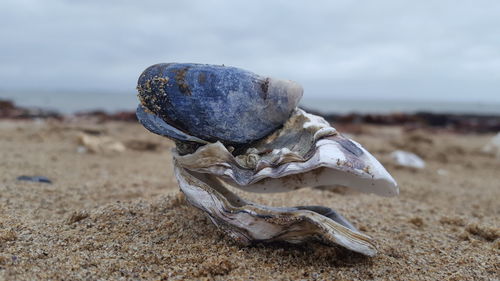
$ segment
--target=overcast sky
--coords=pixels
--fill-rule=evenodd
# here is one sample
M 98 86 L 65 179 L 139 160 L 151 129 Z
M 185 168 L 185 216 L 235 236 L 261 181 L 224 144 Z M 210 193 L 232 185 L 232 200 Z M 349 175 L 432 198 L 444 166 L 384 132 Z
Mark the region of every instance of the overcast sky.
M 160 62 L 193 62 L 230 65 L 244 68 L 260 74 L 295 80 L 304 85 L 306 97 L 323 98 L 368 98 L 500 102 L 500 1 L 302 1 L 164 1 L 137 1 L 1 0 L 0 8 L 0 91 L 22 90 L 84 92 L 89 91 L 134 93 L 137 78 L 145 67 Z

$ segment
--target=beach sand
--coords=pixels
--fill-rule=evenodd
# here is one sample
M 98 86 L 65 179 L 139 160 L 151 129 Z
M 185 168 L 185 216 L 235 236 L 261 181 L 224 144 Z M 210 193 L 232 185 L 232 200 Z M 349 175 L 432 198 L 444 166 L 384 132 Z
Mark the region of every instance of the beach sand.
M 203 213 L 186 203 L 173 176 L 170 151 L 174 143 L 150 133 L 137 124 L 114 122 L 97 123 L 90 120 L 76 120 L 65 121 L 0 121 L 0 280 L 255 280 L 500 280 L 500 159 L 481 153 L 481 148 L 493 135 L 464 135 L 420 130 L 408 132 L 399 127 L 360 126 L 351 137 L 362 144 L 382 162 L 400 184 L 400 197 L 388 198 L 342 190 L 332 191 L 307 188 L 290 193 L 260 194 L 245 193 L 244 197 L 258 202 L 277 206 L 320 205 L 331 207 L 341 213 L 377 242 L 379 254 L 371 259 L 344 249 L 310 242 L 302 245 L 276 244 L 261 244 L 249 247 L 239 246 L 222 234 Z M 396 149 L 408 150 L 420 155 L 427 163 L 426 168 L 419 170 L 394 166 L 388 154 Z M 50 177 L 52 184 L 21 181 L 15 179 L 22 175 L 36 175 Z M 92 141 L 107 140 L 108 147 L 92 147 Z M 81 141 L 86 141 L 88 147 L 82 146 Z

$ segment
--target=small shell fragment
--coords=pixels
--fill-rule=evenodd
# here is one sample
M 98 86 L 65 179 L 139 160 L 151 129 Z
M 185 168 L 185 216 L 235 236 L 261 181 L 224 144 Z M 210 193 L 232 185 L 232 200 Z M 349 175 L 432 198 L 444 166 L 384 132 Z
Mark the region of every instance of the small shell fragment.
M 494 156 L 500 160 L 500 132 L 493 137 L 491 139 L 481 150 L 482 153 Z
M 391 156 L 392 158 L 397 165 L 405 167 L 409 167 L 418 169 L 422 169 L 425 168 L 425 161 L 417 155 L 407 151 L 397 150 L 393 152 L 392 151 Z

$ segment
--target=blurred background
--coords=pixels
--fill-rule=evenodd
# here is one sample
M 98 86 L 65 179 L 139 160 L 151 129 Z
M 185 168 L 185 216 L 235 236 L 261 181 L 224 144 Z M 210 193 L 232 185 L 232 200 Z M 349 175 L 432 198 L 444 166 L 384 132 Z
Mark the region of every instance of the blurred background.
M 500 1 L 320 1 L 174 1 L 135 1 L 1 0 L 0 8 L 0 98 L 14 100 L 18 105 L 50 108 L 65 113 L 97 109 L 110 111 L 133 110 L 137 103 L 135 86 L 138 76 L 147 66 L 161 62 L 192 62 L 236 66 L 261 74 L 298 81 L 306 89 L 302 105 L 326 113 L 372 112 L 379 113 L 424 111 L 468 113 L 500 113 Z
M 0 0 L 0 280 L 388 280 L 500 280 L 500 0 L 386 0 L 368 1 L 320 0 L 311 1 L 151 0 Z M 338 248 L 314 243 L 297 246 L 280 243 L 240 248 L 195 208 L 191 208 L 179 189 L 173 169 L 174 142 L 150 132 L 136 121 L 136 80 L 146 67 L 160 62 L 182 62 L 218 64 L 243 68 L 257 74 L 298 81 L 305 89 L 302 105 L 308 112 L 321 115 L 344 136 L 319 136 L 339 140 L 342 155 L 323 148 L 319 160 L 335 161 L 340 168 L 332 177 L 348 169 L 364 175 L 382 171 L 379 165 L 360 166 L 363 162 L 354 159 L 372 159 L 343 137 L 361 143 L 399 183 L 400 195 L 394 198 L 379 197 L 342 188 L 306 188 L 288 193 L 266 194 L 236 192 L 246 199 L 270 206 L 330 206 L 375 240 L 380 254 L 371 260 Z M 287 138 L 275 133 L 275 142 L 299 151 L 305 151 L 303 133 Z M 257 157 L 266 167 L 275 163 L 263 148 Z M 239 152 L 257 142 L 231 150 L 240 161 L 254 157 L 240 157 Z M 282 181 L 286 185 L 301 178 L 291 175 Z M 176 142 L 181 150 L 192 145 Z M 240 169 L 242 177 L 253 171 Z M 312 160 L 311 149 L 303 157 Z M 318 138 L 317 146 L 328 143 Z

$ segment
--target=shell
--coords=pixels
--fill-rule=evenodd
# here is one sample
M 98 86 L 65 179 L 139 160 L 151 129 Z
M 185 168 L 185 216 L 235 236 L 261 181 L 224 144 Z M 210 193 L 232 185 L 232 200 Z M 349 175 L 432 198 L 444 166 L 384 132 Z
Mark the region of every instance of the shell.
M 276 192 L 291 191 L 305 187 L 329 187 L 346 186 L 360 191 L 386 196 L 396 196 L 399 192 L 397 183 L 379 162 L 359 144 L 341 135 L 322 118 L 308 113 L 296 107 L 302 95 L 302 88 L 294 82 L 262 77 L 247 71 L 231 67 L 195 64 L 157 64 L 146 69 L 139 79 L 138 86 L 140 104 L 137 109 L 137 118 L 147 129 L 157 134 L 176 140 L 176 147 L 173 151 L 174 171 L 180 187 L 189 202 L 206 213 L 211 220 L 232 239 L 245 245 L 262 242 L 281 241 L 298 243 L 317 238 L 326 243 L 341 245 L 351 250 L 370 256 L 376 255 L 376 248 L 371 238 L 358 230 L 343 217 L 332 209 L 319 206 L 301 206 L 282 208 L 260 205 L 241 198 L 229 189 L 236 188 L 252 192 Z
M 426 164 L 424 160 L 417 155 L 411 152 L 407 151 L 399 150 L 394 150 L 390 155 L 390 156 L 396 165 L 404 167 L 408 167 L 417 169 L 421 169 L 425 168 Z
M 175 174 L 180 186 L 190 203 L 206 212 L 214 223 L 235 240 L 243 244 L 267 241 L 283 241 L 297 243 L 317 238 L 327 243 L 336 244 L 369 256 L 376 255 L 376 248 L 370 237 L 360 232 L 344 218 L 331 209 L 319 206 L 280 208 L 260 205 L 245 200 L 230 191 L 227 187 L 234 187 L 253 192 L 279 192 L 295 190 L 299 188 L 319 186 L 326 187 L 347 186 L 363 192 L 373 193 L 384 196 L 396 196 L 399 192 L 396 182 L 377 160 L 359 144 L 342 136 L 322 118 L 297 109 L 282 128 L 248 148 L 246 153 L 234 157 L 221 142 L 204 145 L 192 154 L 181 155 L 174 151 Z
M 376 247 L 370 237 L 360 232 L 341 216 L 331 209 L 319 206 L 302 206 L 287 208 L 280 208 L 265 206 L 246 201 L 230 191 L 216 178 L 212 175 L 195 173 L 183 168 L 176 164 L 173 168 L 179 184 L 188 201 L 193 205 L 207 213 L 212 222 L 235 241 L 245 245 L 262 242 L 285 241 L 291 243 L 299 243 L 313 239 L 318 239 L 325 243 L 341 245 L 353 251 L 369 256 L 374 256 L 377 252 Z
M 224 145 L 219 142 L 205 145 L 192 154 L 181 155 L 174 151 L 174 160 L 183 167 L 195 172 L 211 174 L 222 178 L 231 185 L 246 191 L 263 193 L 270 192 L 284 192 L 312 186 L 346 186 L 364 192 L 390 197 L 399 194 L 396 182 L 379 162 L 359 144 L 341 135 L 322 118 L 297 109 L 281 129 L 248 149 L 246 153 L 234 157 Z
M 139 77 L 137 89 L 142 108 L 138 109 L 138 116 L 141 123 L 148 123 L 148 115 L 143 112 L 155 115 L 163 120 L 167 126 L 153 128 L 153 132 L 178 140 L 185 141 L 185 137 L 180 137 L 183 133 L 205 141 L 219 141 L 225 144 L 246 144 L 264 137 L 283 125 L 297 105 L 302 96 L 303 90 L 301 86 L 293 81 L 283 80 L 260 76 L 248 71 L 233 67 L 213 65 L 186 63 L 163 63 L 148 67 Z

